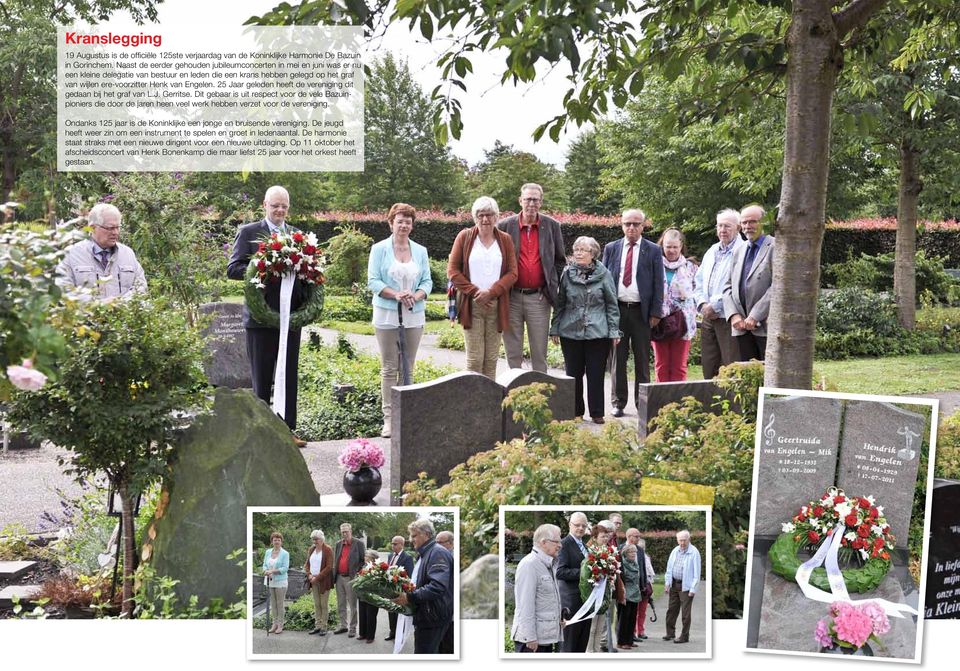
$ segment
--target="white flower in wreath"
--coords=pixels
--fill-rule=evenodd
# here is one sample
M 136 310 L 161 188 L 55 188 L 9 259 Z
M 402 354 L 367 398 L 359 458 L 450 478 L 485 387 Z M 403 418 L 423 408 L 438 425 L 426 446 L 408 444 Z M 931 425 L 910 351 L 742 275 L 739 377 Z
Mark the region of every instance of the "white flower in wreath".
M 843 501 L 845 502 L 836 505 L 835 509 L 840 518 L 844 518 L 850 514 L 852 510 L 851 505 L 849 501 Z
M 844 535 L 844 537 L 847 541 L 851 543 L 857 539 L 857 535 L 856 532 L 849 532 Z
M 865 497 L 864 498 L 871 504 L 869 505 L 874 506 L 876 501 L 874 496 L 873 495 L 869 495 Z
M 878 537 L 882 537 L 883 535 L 882 527 L 877 525 L 873 525 L 872 527 L 871 525 L 871 533 L 876 536 Z
M 792 522 L 782 523 L 782 533 L 791 533 L 796 530 L 796 526 Z
M 857 551 L 860 553 L 862 559 L 865 561 L 869 560 L 869 554 L 866 550 L 861 548 Z
M 882 506 L 876 506 L 878 514 L 878 517 L 883 518 L 884 516 L 884 507 Z

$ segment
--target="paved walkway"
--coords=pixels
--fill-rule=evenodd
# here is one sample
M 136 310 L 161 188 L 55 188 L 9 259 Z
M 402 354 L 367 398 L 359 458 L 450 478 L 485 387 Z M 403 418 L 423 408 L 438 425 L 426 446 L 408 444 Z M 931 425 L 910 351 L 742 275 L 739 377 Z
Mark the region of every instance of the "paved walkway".
M 706 599 L 702 596 L 705 592 L 705 583 L 701 582 L 697 595 L 694 599 L 692 607 L 691 626 L 689 634 L 689 643 L 683 644 L 676 644 L 672 641 L 665 641 L 661 638 L 666 634 L 665 624 L 669 599 L 668 594 L 664 593 L 655 599 L 653 604 L 657 615 L 657 621 L 651 623 L 650 619 L 653 614 L 649 606 L 647 612 L 647 621 L 645 627 L 645 634 L 649 637 L 631 651 L 618 651 L 622 654 L 655 654 L 674 653 L 682 654 L 701 653 L 706 652 L 706 628 L 710 618 L 706 610 Z M 682 629 L 682 624 L 678 616 L 676 623 L 676 633 L 679 634 Z
M 329 631 L 326 636 L 310 635 L 306 632 L 285 630 L 280 635 L 268 634 L 262 629 L 254 629 L 252 644 L 253 654 L 300 654 L 323 655 L 380 654 L 388 656 L 393 654 L 394 641 L 383 641 L 389 630 L 388 613 L 381 609 L 378 614 L 375 642 L 370 644 L 355 638 L 349 638 L 347 633 L 336 635 Z M 402 654 L 414 654 L 414 642 L 412 631 L 405 643 Z

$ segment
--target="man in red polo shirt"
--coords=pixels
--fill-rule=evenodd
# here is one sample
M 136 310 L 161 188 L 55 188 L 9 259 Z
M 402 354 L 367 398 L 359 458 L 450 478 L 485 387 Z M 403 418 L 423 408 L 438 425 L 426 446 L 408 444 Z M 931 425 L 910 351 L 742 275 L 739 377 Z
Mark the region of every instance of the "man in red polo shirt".
M 363 566 L 366 549 L 364 542 L 353 538 L 352 533 L 352 527 L 348 522 L 340 525 L 341 539 L 335 546 L 334 557 L 334 573 L 339 621 L 339 627 L 333 634 L 339 634 L 347 632 L 349 637 L 354 637 L 356 633 L 358 620 L 358 605 L 357 598 L 350 582 Z
M 543 188 L 534 182 L 522 185 L 520 199 L 521 213 L 504 219 L 497 223 L 499 229 L 511 235 L 518 258 L 518 279 L 510 293 L 509 329 L 502 334 L 509 368 L 522 368 L 524 329 L 526 328 L 533 370 L 547 372 L 546 357 L 551 308 L 558 300 L 559 276 L 566 264 L 564 245 L 559 222 L 549 216 L 538 213 L 543 201 Z

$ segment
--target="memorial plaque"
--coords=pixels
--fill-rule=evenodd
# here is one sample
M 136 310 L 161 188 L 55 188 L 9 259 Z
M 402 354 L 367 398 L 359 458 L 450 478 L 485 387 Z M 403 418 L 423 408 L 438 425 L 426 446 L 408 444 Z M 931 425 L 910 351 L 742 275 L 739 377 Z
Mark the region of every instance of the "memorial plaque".
M 960 618 L 960 481 L 936 480 L 934 484 L 928 554 L 925 608 L 925 618 L 930 619 Z
M 805 397 L 774 398 L 766 396 L 764 401 L 759 452 L 759 471 L 755 531 L 757 535 L 777 536 L 782 532 L 782 524 L 789 521 L 806 502 L 819 498 L 835 481 L 841 419 L 841 401 L 833 398 Z
M 243 304 L 220 302 L 200 305 L 200 314 L 211 319 L 202 334 L 205 339 L 210 356 L 205 363 L 205 371 L 211 385 L 232 388 L 251 388 L 251 371 L 246 349 L 246 342 L 242 316 Z
M 920 449 L 926 427 L 925 416 L 888 404 L 875 401 L 847 401 L 837 485 L 851 496 L 875 496 L 895 536 L 897 548 L 906 548 L 920 458 Z

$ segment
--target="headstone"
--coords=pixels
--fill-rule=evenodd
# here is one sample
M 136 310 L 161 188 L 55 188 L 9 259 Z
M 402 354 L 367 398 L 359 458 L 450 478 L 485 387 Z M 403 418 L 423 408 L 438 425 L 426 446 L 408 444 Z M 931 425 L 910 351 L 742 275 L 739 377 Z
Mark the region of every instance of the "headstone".
M 14 601 L 18 601 L 22 605 L 32 604 L 39 595 L 41 590 L 40 585 L 11 585 L 0 590 L 0 608 L 6 609 L 13 607 Z
M 286 595 L 286 600 L 290 601 L 294 601 L 304 594 L 308 591 L 304 585 L 306 575 L 304 571 L 300 569 L 289 568 L 288 571 L 288 587 Z
M 549 398 L 548 405 L 553 415 L 554 420 L 568 420 L 574 418 L 576 409 L 575 400 L 575 380 L 571 377 L 564 375 L 550 375 L 542 372 L 523 369 L 510 369 L 497 377 L 497 383 L 504 387 L 504 397 L 513 389 L 536 383 L 545 383 L 554 385 L 555 389 Z M 514 421 L 512 411 L 505 411 L 503 415 L 503 440 L 508 441 L 521 436 L 525 427 Z
M 392 422 L 390 472 L 391 496 L 400 491 L 405 482 L 416 480 L 419 473 L 425 472 L 441 485 L 449 481 L 449 471 L 475 454 L 492 449 L 502 437 L 501 403 L 504 396 L 503 389 L 497 382 L 475 372 L 457 372 L 426 383 L 392 387 Z
M 789 522 L 803 504 L 819 498 L 835 481 L 840 433 L 842 404 L 839 399 L 816 397 L 796 397 L 779 398 L 767 396 L 764 400 L 760 442 L 758 487 L 762 495 L 757 497 L 755 534 L 779 536 L 782 523 Z
M 715 412 L 714 405 L 715 397 L 728 398 L 732 401 L 731 397 L 712 380 L 672 382 L 640 384 L 637 397 L 638 423 L 638 436 L 642 442 L 649 433 L 649 423 L 659 412 L 663 407 L 671 403 L 680 403 L 686 396 L 691 396 L 702 403 L 706 411 Z
M 830 604 L 812 601 L 806 598 L 794 582 L 771 575 L 764 584 L 757 648 L 797 652 L 818 653 L 818 647 L 813 634 L 819 620 L 827 617 Z M 908 616 L 903 618 L 889 617 L 890 631 L 881 636 L 882 647 L 872 643 L 871 647 L 875 656 L 901 659 L 913 659 L 916 645 L 916 622 Z M 906 599 L 900 584 L 893 576 L 887 575 L 876 589 L 865 595 L 852 595 L 853 599 L 875 598 L 888 600 L 894 603 L 905 603 Z
M 0 581 L 7 582 L 11 582 L 15 580 L 32 569 L 37 563 L 33 561 L 0 561 Z
M 926 428 L 926 420 L 924 416 L 889 404 L 875 401 L 852 401 L 847 400 L 837 485 L 851 496 L 875 496 L 895 536 L 898 548 L 906 548 L 922 443 Z
M 244 569 L 225 556 L 246 546 L 246 506 L 318 506 L 320 501 L 302 454 L 294 445 L 288 427 L 248 390 L 216 390 L 212 414 L 202 417 L 184 433 L 177 446 L 177 456 L 167 477 L 155 517 L 146 533 L 142 559 L 150 562 L 157 573 L 180 581 L 174 589 L 181 604 L 186 604 L 191 595 L 197 595 L 201 606 L 218 597 L 228 604 L 236 600 L 236 590 L 245 579 Z
M 934 484 L 928 554 L 925 608 L 925 618 L 930 619 L 960 618 L 960 482 L 947 480 L 936 480 Z
M 466 570 L 461 573 L 460 584 L 461 594 L 460 603 L 461 619 L 494 619 L 498 616 L 499 593 L 499 557 L 495 555 L 484 555 L 473 562 Z
M 218 302 L 201 305 L 199 309 L 201 315 L 211 319 L 210 324 L 202 331 L 211 357 L 205 362 L 205 371 L 211 385 L 232 388 L 251 388 L 251 371 L 246 349 L 246 343 L 242 315 L 243 304 L 239 303 Z

